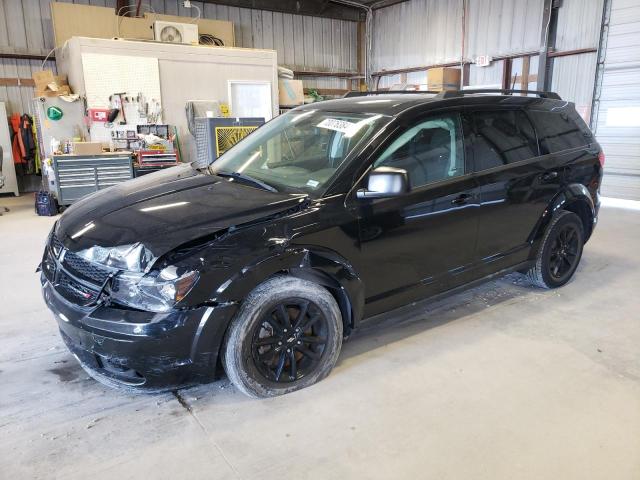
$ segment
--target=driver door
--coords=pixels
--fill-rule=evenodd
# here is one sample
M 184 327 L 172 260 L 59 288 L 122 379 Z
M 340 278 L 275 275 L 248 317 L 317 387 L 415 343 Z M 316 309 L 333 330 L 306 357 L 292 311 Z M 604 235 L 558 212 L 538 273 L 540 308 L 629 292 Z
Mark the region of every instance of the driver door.
M 408 175 L 410 192 L 394 197 L 370 199 L 357 199 L 361 257 L 357 266 L 362 275 L 366 290 L 365 316 L 374 315 L 440 292 L 466 282 L 469 268 L 474 261 L 477 231 L 477 212 L 479 205 L 479 192 L 466 161 L 462 122 L 457 112 L 419 118 L 393 138 L 374 161 L 372 168 L 384 166 L 405 169 Z

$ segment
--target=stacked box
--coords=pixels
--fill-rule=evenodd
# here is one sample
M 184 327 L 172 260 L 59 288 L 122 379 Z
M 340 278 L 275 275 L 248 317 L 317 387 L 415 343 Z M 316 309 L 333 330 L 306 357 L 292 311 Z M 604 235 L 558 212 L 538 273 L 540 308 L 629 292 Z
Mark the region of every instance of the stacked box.
M 433 91 L 458 90 L 460 89 L 460 85 L 461 73 L 460 69 L 445 67 L 433 68 L 427 71 L 427 76 L 428 90 Z

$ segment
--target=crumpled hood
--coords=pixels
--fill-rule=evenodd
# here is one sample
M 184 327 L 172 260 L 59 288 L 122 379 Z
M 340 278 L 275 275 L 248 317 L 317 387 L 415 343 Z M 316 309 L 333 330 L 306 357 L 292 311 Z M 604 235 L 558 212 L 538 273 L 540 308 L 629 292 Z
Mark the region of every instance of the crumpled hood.
M 76 203 L 65 212 L 57 223 L 55 233 L 57 238 L 70 250 L 76 252 L 95 246 L 112 247 L 140 243 L 156 258 L 185 243 L 230 227 L 252 221 L 290 209 L 304 201 L 307 196 L 271 192 L 200 172 L 186 164 L 141 177 L 93 194 Z

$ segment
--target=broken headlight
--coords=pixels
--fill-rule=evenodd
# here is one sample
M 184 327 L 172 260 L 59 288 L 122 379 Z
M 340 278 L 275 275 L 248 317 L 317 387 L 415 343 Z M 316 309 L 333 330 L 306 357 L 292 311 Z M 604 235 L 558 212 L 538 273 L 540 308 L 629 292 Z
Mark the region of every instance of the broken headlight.
M 94 262 L 114 268 L 134 272 L 143 272 L 150 266 L 154 259 L 153 254 L 140 243 L 135 244 L 112 247 L 108 247 L 94 246 L 85 250 L 78 252 L 78 255 L 90 262 Z
M 111 298 L 116 302 L 133 308 L 156 312 L 167 312 L 172 308 L 189 293 L 199 278 L 198 271 L 182 271 L 173 265 L 158 271 L 153 271 L 146 274 L 126 271 L 122 272 L 115 277 L 111 286 Z

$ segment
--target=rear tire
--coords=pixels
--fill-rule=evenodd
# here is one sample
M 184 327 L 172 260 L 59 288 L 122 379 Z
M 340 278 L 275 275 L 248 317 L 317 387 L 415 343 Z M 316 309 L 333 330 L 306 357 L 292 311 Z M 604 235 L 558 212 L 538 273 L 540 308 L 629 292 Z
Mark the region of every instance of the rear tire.
M 236 387 L 248 396 L 259 398 L 277 396 L 305 388 L 325 378 L 335 365 L 342 345 L 343 325 L 340 310 L 333 296 L 325 289 L 311 282 L 293 277 L 278 276 L 267 280 L 254 289 L 243 302 L 227 333 L 223 355 L 223 366 L 229 378 Z
M 584 243 L 584 231 L 581 219 L 574 213 L 566 211 L 560 211 L 552 220 L 546 231 L 536 257 L 535 264 L 527 273 L 529 280 L 536 286 L 549 289 L 559 287 L 567 283 L 572 277 L 580 261 Z

